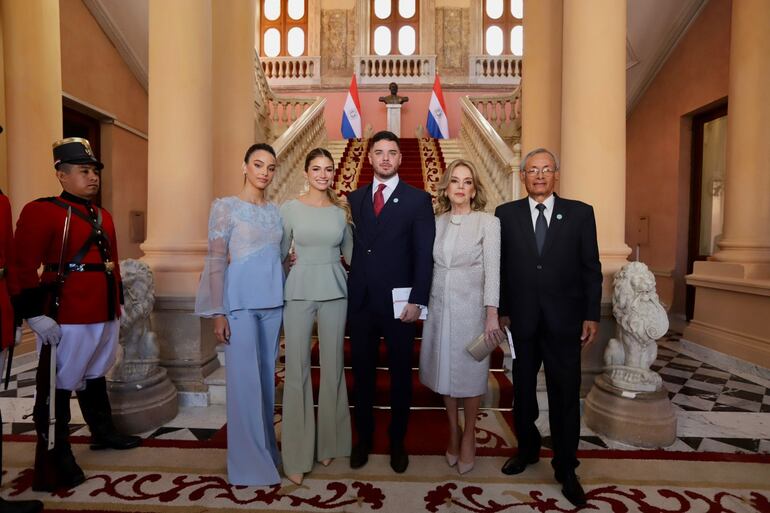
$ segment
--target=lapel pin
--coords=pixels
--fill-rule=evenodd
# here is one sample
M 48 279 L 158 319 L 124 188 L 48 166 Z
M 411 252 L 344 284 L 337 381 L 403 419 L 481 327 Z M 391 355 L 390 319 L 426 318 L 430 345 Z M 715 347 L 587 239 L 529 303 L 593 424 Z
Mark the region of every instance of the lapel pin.
M 561 220 L 563 217 L 564 216 L 560 213 L 556 215 L 557 220 Z
M 393 201 L 393 203 L 398 203 L 399 201 L 399 199 L 398 198 L 394 198 Z

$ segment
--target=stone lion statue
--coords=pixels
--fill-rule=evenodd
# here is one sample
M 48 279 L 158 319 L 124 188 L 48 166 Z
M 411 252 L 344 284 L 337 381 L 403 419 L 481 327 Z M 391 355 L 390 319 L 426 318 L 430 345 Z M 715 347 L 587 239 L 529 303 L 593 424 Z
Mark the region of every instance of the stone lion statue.
M 655 391 L 661 389 L 662 385 L 661 377 L 649 368 L 657 356 L 657 340 L 667 332 L 669 326 L 667 314 L 657 295 L 655 277 L 642 262 L 632 262 L 625 265 L 614 277 L 613 312 L 617 322 L 617 338 L 610 339 L 604 354 L 605 374 L 612 384 L 622 389 L 634 391 Z
M 151 269 L 146 263 L 132 258 L 120 261 L 121 276 L 124 289 L 124 310 L 120 320 L 120 329 L 118 359 L 111 371 L 110 377 L 111 381 L 132 382 L 139 381 L 152 375 L 159 365 L 159 347 L 155 335 L 150 328 L 150 317 L 154 304 L 154 283 Z

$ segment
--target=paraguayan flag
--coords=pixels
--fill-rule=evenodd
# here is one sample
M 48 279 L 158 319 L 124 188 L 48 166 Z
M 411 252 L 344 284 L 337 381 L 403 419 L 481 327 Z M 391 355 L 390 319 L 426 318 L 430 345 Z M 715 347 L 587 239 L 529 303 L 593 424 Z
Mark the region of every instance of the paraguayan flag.
M 446 108 L 438 74 L 436 74 L 432 93 L 429 105 L 429 110 L 427 118 L 427 129 L 431 137 L 439 139 L 449 139 L 448 121 L 446 117 Z
M 347 95 L 343 110 L 341 126 L 341 131 L 343 138 L 347 139 L 358 138 L 362 138 L 361 111 L 355 75 L 353 75 L 351 82 L 349 91 Z

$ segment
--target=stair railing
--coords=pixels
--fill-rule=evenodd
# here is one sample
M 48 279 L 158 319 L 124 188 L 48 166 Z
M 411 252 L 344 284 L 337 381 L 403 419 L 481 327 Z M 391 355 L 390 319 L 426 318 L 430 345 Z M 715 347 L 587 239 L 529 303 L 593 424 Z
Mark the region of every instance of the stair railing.
M 521 119 L 519 110 L 520 94 L 520 87 L 517 87 L 511 94 L 480 96 L 468 96 L 469 100 L 484 117 L 495 129 L 504 141 L 511 147 L 516 143 L 520 141 L 521 127 Z
M 264 70 L 259 58 L 255 53 L 254 75 L 255 79 L 255 120 L 257 137 L 271 142 L 277 138 L 302 116 L 302 114 L 318 101 L 319 97 L 285 97 L 276 95 L 269 86 Z
M 273 202 L 280 203 L 300 192 L 304 181 L 303 162 L 306 155 L 313 148 L 323 146 L 326 137 L 325 122 L 323 113 L 326 99 L 320 97 L 304 98 L 280 97 L 274 94 L 269 85 L 258 56 L 255 55 L 254 75 L 255 79 L 255 133 L 258 140 L 270 141 L 277 154 L 278 170 L 268 190 L 269 197 Z
M 466 96 L 460 99 L 462 112 L 460 138 L 466 153 L 478 167 L 479 177 L 487 192 L 488 199 L 487 210 L 492 211 L 500 204 L 519 197 L 519 181 L 516 177 L 520 159 L 520 145 L 516 139 L 512 149 L 502 138 L 495 127 L 482 113 L 476 106 L 471 98 Z
M 310 150 L 323 145 L 326 135 L 323 111 L 327 99 L 319 97 L 312 105 L 299 116 L 272 144 L 277 154 L 278 170 L 268 190 L 269 196 L 272 202 L 280 203 L 296 195 L 302 190 L 305 177 L 304 170 L 304 158 Z

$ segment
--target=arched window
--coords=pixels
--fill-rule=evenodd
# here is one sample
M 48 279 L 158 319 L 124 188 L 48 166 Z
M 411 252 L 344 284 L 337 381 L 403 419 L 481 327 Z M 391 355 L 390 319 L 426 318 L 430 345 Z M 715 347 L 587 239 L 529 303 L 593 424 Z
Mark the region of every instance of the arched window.
M 261 55 L 266 57 L 289 56 L 295 57 L 307 55 L 308 43 L 308 0 L 261 0 L 260 5 L 260 22 L 261 42 L 260 47 Z
M 372 52 L 377 55 L 412 55 L 419 52 L 419 8 L 417 0 L 370 0 L 371 39 L 370 43 Z
M 519 56 L 523 55 L 523 0 L 484 0 L 483 4 L 483 45 L 485 54 L 490 55 L 512 54 Z

